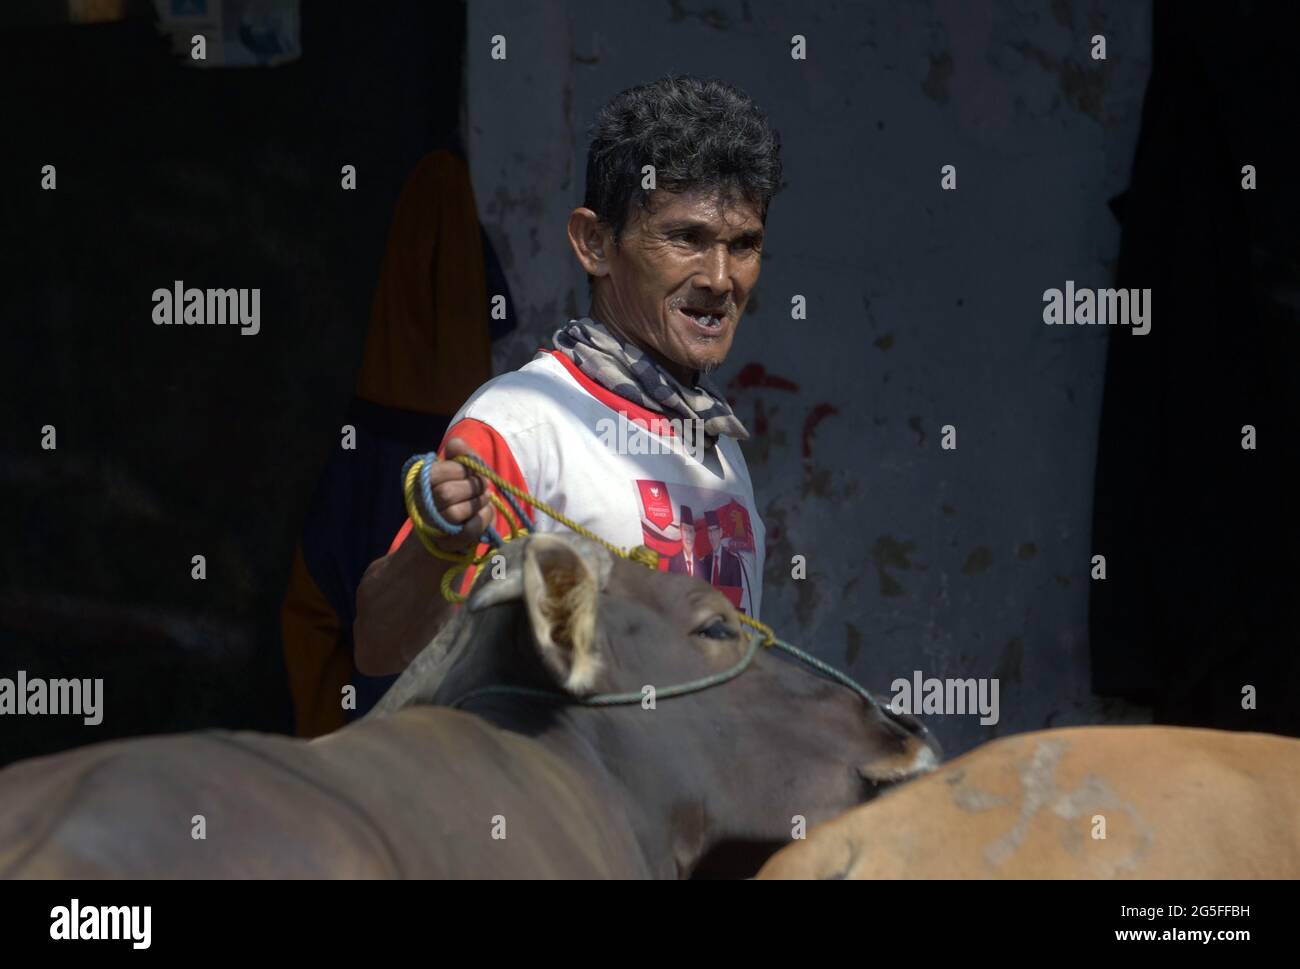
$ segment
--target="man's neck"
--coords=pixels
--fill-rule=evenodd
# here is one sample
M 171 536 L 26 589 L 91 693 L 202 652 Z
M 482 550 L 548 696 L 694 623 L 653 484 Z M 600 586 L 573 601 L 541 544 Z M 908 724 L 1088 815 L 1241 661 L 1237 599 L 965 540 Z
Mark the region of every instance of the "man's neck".
M 667 358 L 655 348 L 642 339 L 611 321 L 613 316 L 593 305 L 589 308 L 587 316 L 607 327 L 623 340 L 635 346 L 651 357 L 663 369 L 688 388 L 693 388 L 697 385 L 699 376 L 697 371 L 685 367 Z

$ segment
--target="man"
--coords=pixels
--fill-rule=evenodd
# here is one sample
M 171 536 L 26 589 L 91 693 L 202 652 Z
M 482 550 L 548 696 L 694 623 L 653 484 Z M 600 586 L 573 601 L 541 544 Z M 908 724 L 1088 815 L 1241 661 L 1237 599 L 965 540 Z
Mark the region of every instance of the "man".
M 724 546 L 720 521 L 717 512 L 713 510 L 706 512 L 705 516 L 710 552 L 699 559 L 700 573 L 714 586 L 740 587 L 742 569 L 739 557 Z
M 667 571 L 693 576 L 700 574 L 695 557 L 695 536 L 693 512 L 690 507 L 682 506 L 680 513 L 680 525 L 681 549 L 670 558 Z
M 746 570 L 744 561 L 732 547 L 734 539 L 724 538 L 719 509 L 704 513 L 710 552 L 697 560 L 698 573 L 703 579 L 724 592 L 737 608 L 749 614 L 756 592 Z
M 645 543 L 646 493 L 668 510 L 664 526 L 672 520 L 668 492 L 716 507 L 734 501 L 754 524 L 757 575 L 762 573 L 763 533 L 746 464 L 737 443 L 749 435 L 707 375 L 723 364 L 759 275 L 765 220 L 781 178 L 780 139 L 751 100 L 725 83 L 673 75 L 619 94 L 598 113 L 588 151 L 586 198 L 567 220 L 568 239 L 592 289 L 589 315 L 556 331 L 551 343 L 522 368 L 487 381 L 455 414 L 431 473 L 434 502 L 446 521 L 466 525 L 462 535 L 436 541 L 446 551 L 486 550 L 478 541 L 489 524 L 508 532 L 512 523 L 498 521 L 484 480 L 450 459 L 474 453 L 500 474 L 625 549 Z M 357 667 L 373 675 L 399 671 L 430 641 L 452 611 L 437 590 L 448 565 L 411 537 L 409 520 L 385 557 L 371 564 L 358 592 L 355 635 Z M 620 420 L 636 433 L 655 436 L 656 448 L 626 446 L 627 435 L 607 433 Z M 684 448 L 673 426 L 701 430 L 704 447 Z M 541 532 L 564 528 L 539 512 L 532 524 Z M 761 589 L 754 587 L 750 614 L 758 616 Z M 645 188 L 646 166 L 652 166 L 655 188 Z

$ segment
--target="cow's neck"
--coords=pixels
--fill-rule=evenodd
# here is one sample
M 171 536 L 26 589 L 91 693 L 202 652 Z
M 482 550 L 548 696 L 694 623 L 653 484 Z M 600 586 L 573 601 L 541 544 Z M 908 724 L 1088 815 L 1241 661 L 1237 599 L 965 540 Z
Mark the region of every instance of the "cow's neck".
M 664 719 L 665 709 L 650 714 L 638 705 L 595 707 L 558 703 L 519 695 L 478 693 L 461 707 L 501 728 L 530 737 L 579 771 L 600 791 L 604 809 L 628 820 L 647 867 L 661 877 L 675 877 L 690 872 L 711 844 L 733 832 L 715 831 L 719 819 L 743 818 L 752 798 L 750 790 L 733 799 L 718 784 L 726 772 L 721 764 L 713 763 L 698 739 L 712 731 L 701 705 L 708 702 L 704 695 L 670 699 L 664 702 L 683 706 Z M 434 694 L 424 699 L 447 705 L 482 688 L 509 685 L 553 691 L 559 690 L 537 661 L 518 610 L 499 607 L 486 610 L 457 637 L 465 649 Z M 702 718 L 693 728 L 693 721 L 683 708 L 699 710 Z
M 585 778 L 597 793 L 601 810 L 613 819 L 625 819 L 639 848 L 645 868 L 657 877 L 676 878 L 693 867 L 704 841 L 702 830 L 703 806 L 692 802 L 691 784 L 674 769 L 674 758 L 663 756 L 663 749 L 638 744 L 627 729 L 642 710 L 638 707 L 599 708 L 554 704 L 541 700 L 516 697 L 485 696 L 469 701 L 464 708 L 499 728 L 527 736 Z
M 500 728 L 529 736 L 591 781 L 601 794 L 600 810 L 612 817 L 627 819 L 647 868 L 660 878 L 678 878 L 692 871 L 708 848 L 732 832 L 715 830 L 716 819 L 744 817 L 745 804 L 732 804 L 718 783 L 725 771 L 703 755 L 695 737 L 683 735 L 674 739 L 666 734 L 664 722 L 635 705 L 604 708 L 487 697 L 470 703 L 467 708 Z

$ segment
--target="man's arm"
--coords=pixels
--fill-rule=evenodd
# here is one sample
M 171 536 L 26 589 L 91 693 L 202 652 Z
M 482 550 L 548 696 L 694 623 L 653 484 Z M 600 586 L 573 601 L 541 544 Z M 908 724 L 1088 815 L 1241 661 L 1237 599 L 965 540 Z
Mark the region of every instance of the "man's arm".
M 410 535 L 394 552 L 371 563 L 364 575 L 357 592 L 357 610 L 353 630 L 355 667 L 364 675 L 377 676 L 401 672 L 418 651 L 435 637 L 452 613 L 452 605 L 438 592 L 444 572 L 454 564 L 437 559 L 430 555 L 414 535 Z
M 454 604 L 447 602 L 439 590 L 443 575 L 456 564 L 430 555 L 417 536 L 408 532 L 396 549 L 369 565 L 357 591 L 356 616 L 353 629 L 355 667 L 365 675 L 377 676 L 401 672 L 436 635 L 454 611 Z M 462 454 L 478 457 L 459 437 L 448 440 L 441 460 L 435 462 L 430 474 L 435 506 L 449 523 L 467 525 L 458 537 L 439 539 L 436 544 L 448 552 L 461 553 L 474 550 L 486 528 L 493 523 L 496 514 L 487 493 L 486 481 L 450 459 Z

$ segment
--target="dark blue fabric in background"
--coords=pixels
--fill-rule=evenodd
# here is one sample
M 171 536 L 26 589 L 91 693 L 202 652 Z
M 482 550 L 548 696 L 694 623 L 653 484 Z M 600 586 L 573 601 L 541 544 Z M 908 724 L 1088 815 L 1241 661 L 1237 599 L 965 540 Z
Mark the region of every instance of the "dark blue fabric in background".
M 412 455 L 436 449 L 447 427 L 449 416 L 422 414 L 379 405 L 353 397 L 345 421 L 356 428 L 356 450 L 334 449 L 319 479 L 309 507 L 302 540 L 303 555 L 308 570 L 340 621 L 342 638 L 351 651 L 357 587 L 370 563 L 386 554 L 391 541 L 406 519 L 399 478 L 402 466 Z M 368 677 L 354 671 L 352 681 L 357 689 L 357 710 L 350 713 L 353 718 L 367 712 L 392 683 L 395 677 Z
M 437 449 L 452 415 L 429 415 L 381 405 L 353 397 L 345 421 L 356 428 L 356 450 L 334 449 L 319 479 L 308 510 L 302 542 L 305 565 L 340 621 L 341 635 L 351 652 L 357 588 L 369 564 L 387 553 L 389 545 L 406 518 L 400 480 L 402 466 L 412 455 Z M 514 309 L 506 278 L 485 231 L 482 235 L 488 295 L 503 294 L 506 302 L 506 320 L 489 320 L 489 331 L 493 341 L 516 328 Z M 397 677 L 369 677 L 354 671 L 352 681 L 357 691 L 357 710 L 348 712 L 350 721 L 369 711 Z

